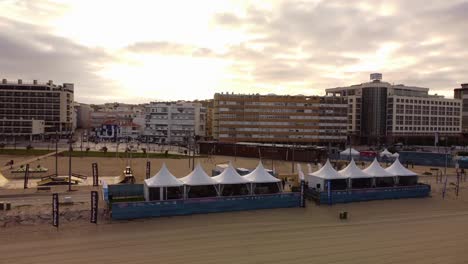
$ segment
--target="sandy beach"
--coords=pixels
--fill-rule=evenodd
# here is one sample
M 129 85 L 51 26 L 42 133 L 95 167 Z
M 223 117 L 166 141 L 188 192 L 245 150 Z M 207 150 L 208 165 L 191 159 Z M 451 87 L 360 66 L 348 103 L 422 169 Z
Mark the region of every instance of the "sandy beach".
M 329 206 L 318 206 L 310 202 L 306 209 L 299 208 L 264 210 L 161 218 L 135 221 L 107 222 L 94 225 L 84 221 L 62 225 L 58 231 L 49 225 L 15 227 L 1 230 L 2 244 L 0 251 L 3 263 L 94 263 L 101 262 L 124 263 L 394 263 L 465 263 L 468 256 L 465 245 L 468 241 L 468 231 L 465 227 L 468 218 L 467 187 L 457 200 L 451 192 L 443 201 L 437 187 L 432 198 L 367 202 Z M 338 213 L 343 210 L 349 211 L 350 219 L 343 221 L 338 219 Z
M 51 227 L 49 219 L 35 225 L 22 224 L 0 228 L 2 263 L 94 263 L 101 262 L 124 263 L 465 263 L 468 256 L 465 245 L 468 241 L 468 231 L 465 227 L 468 217 L 468 184 L 464 182 L 460 191 L 460 196 L 456 198 L 453 184 L 455 177 L 451 176 L 448 182 L 448 191 L 444 200 L 441 194 L 442 184 L 436 183 L 434 177 L 422 177 L 421 181 L 431 183 L 433 188 L 432 198 L 377 201 L 327 206 L 308 202 L 308 208 L 276 209 L 160 218 L 129 221 L 112 221 L 101 217 L 98 224 L 90 224 L 86 209 L 90 204 L 82 203 L 78 206 L 83 210 L 80 217 L 62 221 L 59 230 Z M 98 161 L 101 175 L 118 175 L 125 165 L 124 159 L 87 158 L 74 158 L 74 173 L 91 174 L 91 162 Z M 170 170 L 179 178 L 190 172 L 187 160 L 176 160 L 152 159 L 152 174 L 156 173 L 163 161 L 167 163 Z M 231 157 L 215 157 L 198 159 L 209 174 L 216 164 L 235 159 Z M 133 166 L 139 182 L 143 179 L 146 159 L 132 159 Z M 254 159 L 236 158 L 235 165 L 239 167 L 253 168 L 259 160 Z M 281 173 L 291 173 L 291 163 L 274 161 L 276 170 Z M 46 215 L 50 210 L 50 205 L 26 208 L 21 212 L 33 214 L 39 210 Z M 54 156 L 37 162 L 46 167 L 53 168 Z M 60 158 L 60 173 L 66 174 L 68 170 L 66 158 Z M 338 213 L 346 210 L 349 214 L 349 220 L 339 220 Z M 414 167 L 420 173 L 427 171 L 428 167 Z M 266 167 L 271 167 L 271 161 L 264 161 Z M 3 172 L 8 177 L 12 176 L 7 172 Z M 303 171 L 308 169 L 302 164 Z

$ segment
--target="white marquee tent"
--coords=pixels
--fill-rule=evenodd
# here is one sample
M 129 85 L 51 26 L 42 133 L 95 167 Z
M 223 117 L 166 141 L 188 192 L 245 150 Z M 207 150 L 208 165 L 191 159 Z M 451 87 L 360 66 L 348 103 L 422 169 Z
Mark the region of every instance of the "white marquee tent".
M 308 175 L 309 187 L 315 188 L 320 191 L 324 191 L 325 189 L 325 183 L 328 181 L 343 181 L 347 182 L 347 177 L 344 177 L 333 168 L 329 160 L 327 158 L 327 161 L 324 166 L 315 172 L 311 173 Z M 347 185 L 346 182 L 345 185 Z
M 223 173 L 211 178 L 213 179 L 219 184 L 241 184 L 250 183 L 250 181 L 244 177 L 241 176 L 232 165 L 230 162 L 227 167 L 221 172 Z
M 404 185 L 416 185 L 418 180 L 418 174 L 404 167 L 400 162 L 398 158 L 397 158 L 390 167 L 386 168 L 385 170 L 390 173 L 397 177 L 397 184 Z
M 360 154 L 361 153 L 353 148 L 352 147 L 350 151 L 350 148 L 348 148 L 346 149 L 345 150 L 340 152 L 340 155 L 343 156 L 349 156 L 351 153 L 351 156 L 359 156 Z
M 418 174 L 406 168 L 400 163 L 399 159 L 396 159 L 393 163 L 392 165 L 385 169 L 388 172 L 396 176 L 418 176 Z
M 161 168 L 158 173 L 157 173 L 152 177 L 148 179 L 144 180 L 144 192 L 145 200 L 147 201 L 151 200 L 150 198 L 151 188 L 159 188 L 159 199 L 164 201 L 164 196 L 168 197 L 167 196 L 167 187 L 178 187 L 183 186 L 183 183 L 170 173 L 164 162 Z
M 385 149 L 380 153 L 380 157 L 392 157 L 392 153 L 390 152 L 386 149 Z
M 281 180 L 271 175 L 264 167 L 261 161 L 260 161 L 256 168 L 250 173 L 244 176 L 243 177 L 249 181 L 251 182 L 251 194 L 253 194 L 255 189 L 256 184 L 278 183 L 278 188 L 280 192 L 282 191 Z
M 348 166 L 338 172 L 344 177 L 349 178 L 348 187 L 353 189 L 353 185 L 360 186 L 357 188 L 362 188 L 362 186 L 369 187 L 371 187 L 372 183 L 372 176 L 366 173 L 356 166 L 354 159 L 352 159 Z
M 395 183 L 395 177 L 392 173 L 388 172 L 383 168 L 380 165 L 376 158 L 375 158 L 371 165 L 369 166 L 365 169 L 362 171 L 374 177 L 374 186 L 379 187 L 386 187 L 393 186 Z
M 219 191 L 217 187 L 218 186 L 218 182 L 208 175 L 203 169 L 200 164 L 199 162 L 191 173 L 190 173 L 186 176 L 180 179 L 184 184 L 184 193 L 187 199 L 187 196 L 190 189 L 190 186 L 207 186 L 212 185 L 215 189 L 219 196 Z
M 237 185 L 244 185 L 245 188 L 246 186 L 248 191 L 250 194 L 250 181 L 244 177 L 241 176 L 232 165 L 230 161 L 229 163 L 220 174 L 212 178 L 213 179 L 220 185 L 218 186 L 220 195 L 222 195 L 226 185 L 229 187 L 224 191 L 229 192 L 230 188 L 228 188 Z

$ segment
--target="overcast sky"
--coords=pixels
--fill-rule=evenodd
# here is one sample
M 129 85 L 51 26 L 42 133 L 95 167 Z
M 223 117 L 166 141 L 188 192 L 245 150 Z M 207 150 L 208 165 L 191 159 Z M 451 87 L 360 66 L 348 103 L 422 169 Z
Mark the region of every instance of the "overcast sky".
M 370 72 L 381 72 L 385 81 L 431 88 L 432 92 L 452 97 L 454 88 L 468 81 L 468 1 L 449 0 L 339 1 L 332 0 L 316 1 L 223 1 L 219 0 L 123 1 L 85 0 L 68 1 L 0 0 L 0 78 L 46 81 L 50 79 L 57 83 L 70 82 L 75 83 L 75 101 L 90 103 L 113 102 L 147 102 L 152 100 L 199 99 L 212 98 L 214 92 L 261 93 L 323 95 L 326 88 L 367 82 Z

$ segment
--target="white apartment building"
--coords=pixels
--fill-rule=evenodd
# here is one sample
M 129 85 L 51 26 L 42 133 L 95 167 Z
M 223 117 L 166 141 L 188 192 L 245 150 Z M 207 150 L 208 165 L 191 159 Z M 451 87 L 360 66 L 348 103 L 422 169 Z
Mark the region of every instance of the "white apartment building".
M 382 74 L 371 74 L 371 82 L 345 87 L 326 89 L 327 95 L 341 96 L 348 99 L 348 130 L 356 143 L 372 144 L 402 142 L 418 144 L 426 144 L 433 143 L 435 135 L 451 137 L 458 137 L 461 132 L 461 111 L 462 107 L 461 100 L 445 98 L 439 95 L 429 95 L 429 88 L 406 86 L 401 84 L 395 85 L 381 81 Z
M 146 121 L 144 135 L 150 142 L 169 144 L 186 144 L 188 139 L 197 136 L 205 136 L 206 120 L 206 109 L 199 103 L 182 102 L 152 102 L 145 106 L 145 111 Z
M 32 83 L 24 82 L 20 79 L 16 82 L 10 82 L 4 78 L 0 84 L 0 138 L 7 139 L 13 137 L 32 138 L 33 136 L 40 137 L 48 137 L 57 133 L 62 136 L 66 136 L 73 132 L 73 105 L 74 85 L 70 83 L 65 83 L 62 85 L 57 85 L 50 81 L 46 83 L 39 83 L 36 79 Z

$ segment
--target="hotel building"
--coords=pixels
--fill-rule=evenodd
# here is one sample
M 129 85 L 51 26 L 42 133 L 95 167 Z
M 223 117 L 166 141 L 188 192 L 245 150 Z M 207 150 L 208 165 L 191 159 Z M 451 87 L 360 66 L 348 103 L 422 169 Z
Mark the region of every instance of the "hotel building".
M 348 130 L 352 137 L 354 143 L 365 144 L 393 143 L 400 142 L 408 144 L 433 144 L 435 136 L 455 138 L 461 134 L 462 101 L 458 99 L 448 99 L 438 95 L 429 95 L 429 88 L 406 86 L 401 84 L 395 85 L 382 81 L 382 73 L 371 74 L 370 82 L 344 87 L 326 89 L 327 95 L 343 97 L 348 101 Z
M 53 135 L 57 132 L 62 136 L 66 136 L 73 131 L 73 122 L 72 118 L 73 112 L 73 105 L 74 85 L 70 83 L 65 83 L 62 85 L 57 85 L 50 81 L 46 83 L 39 83 L 36 79 L 31 83 L 23 82 L 21 79 L 16 82 L 10 82 L 4 78 L 0 84 L 0 136 L 4 139 L 16 137 L 19 138 L 27 138 L 48 136 Z
M 461 100 L 462 100 L 462 132 L 464 135 L 468 134 L 468 83 L 464 83 L 466 84 L 461 84 L 461 88 L 455 88 L 454 91 L 454 98 Z
M 347 108 L 346 99 L 341 97 L 327 97 L 295 95 L 297 96 L 282 95 L 236 94 L 216 93 L 214 97 L 213 128 L 213 137 L 221 142 L 248 142 L 318 144 L 333 142 L 343 143 L 346 139 L 347 119 Z
M 205 136 L 206 122 L 206 109 L 199 103 L 182 102 L 152 102 L 145 106 L 145 127 L 143 136 L 147 137 L 151 142 L 167 144 L 178 144 L 185 145 L 190 138 L 197 136 L 201 137 Z

